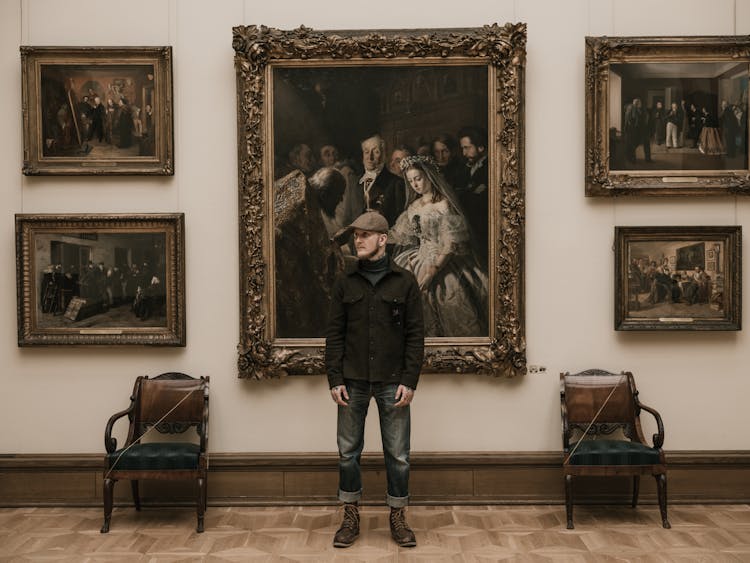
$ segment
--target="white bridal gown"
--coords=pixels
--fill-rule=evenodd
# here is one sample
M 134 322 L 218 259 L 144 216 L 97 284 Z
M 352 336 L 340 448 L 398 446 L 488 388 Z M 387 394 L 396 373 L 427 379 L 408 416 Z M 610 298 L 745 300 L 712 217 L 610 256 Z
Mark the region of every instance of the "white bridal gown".
M 426 336 L 447 337 L 486 336 L 488 332 L 487 323 L 487 275 L 478 266 L 470 247 L 471 239 L 464 217 L 452 210 L 446 199 L 423 204 L 418 198 L 400 215 L 389 234 L 389 242 L 395 243 L 394 263 L 412 272 L 419 281 L 422 272 L 434 264 L 440 254 L 451 255 L 422 294 Z

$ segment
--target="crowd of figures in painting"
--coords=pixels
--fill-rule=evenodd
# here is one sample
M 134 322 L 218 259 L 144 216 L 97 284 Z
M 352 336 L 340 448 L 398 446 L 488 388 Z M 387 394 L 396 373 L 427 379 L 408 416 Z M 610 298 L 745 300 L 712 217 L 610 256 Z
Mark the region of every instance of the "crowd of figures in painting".
M 166 296 L 164 242 L 164 234 L 136 235 L 81 234 L 78 241 L 75 236 L 40 235 L 36 243 L 44 248 L 37 260 L 47 259 L 48 264 L 39 269 L 37 320 L 40 327 L 106 326 L 163 326 L 166 318 Z
M 66 157 L 115 158 L 145 156 L 155 156 L 154 74 L 152 65 L 137 66 L 90 68 L 83 69 L 67 65 L 55 65 L 43 68 L 41 75 L 41 92 L 43 139 L 43 153 L 45 157 Z
M 720 317 L 724 315 L 724 288 L 725 274 L 723 270 L 724 244 L 718 242 L 694 241 L 685 243 L 631 243 L 629 250 L 628 290 L 630 315 L 637 317 L 680 317 L 695 318 Z
M 277 337 L 321 337 L 324 330 L 329 291 L 334 276 L 356 257 L 350 244 L 330 244 L 331 237 L 368 208 L 383 213 L 390 227 L 388 249 L 392 261 L 414 273 L 423 295 L 426 337 L 479 337 L 488 335 L 488 288 L 490 183 L 487 126 L 486 69 L 471 68 L 424 68 L 413 69 L 330 69 L 316 73 L 305 70 L 287 71 L 275 80 L 276 102 L 283 100 L 283 110 L 275 113 L 274 207 Z
M 615 97 L 621 99 L 621 103 L 611 106 L 610 153 L 612 169 L 622 170 L 681 169 L 712 170 L 742 170 L 748 168 L 748 63 L 698 63 L 690 65 L 671 63 L 612 64 L 610 76 L 614 87 L 620 85 Z

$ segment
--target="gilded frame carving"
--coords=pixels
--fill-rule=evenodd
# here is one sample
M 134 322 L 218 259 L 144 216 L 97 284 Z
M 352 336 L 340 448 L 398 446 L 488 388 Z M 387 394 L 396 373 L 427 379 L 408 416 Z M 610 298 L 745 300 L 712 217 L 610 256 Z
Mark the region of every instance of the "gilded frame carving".
M 172 48 L 168 46 L 146 47 L 55 47 L 21 46 L 24 149 L 23 171 L 25 175 L 156 175 L 170 176 L 174 174 Z
M 511 377 L 526 372 L 524 321 L 524 81 L 526 24 L 492 25 L 474 29 L 387 31 L 317 31 L 303 27 L 289 31 L 259 26 L 235 27 L 233 40 L 238 94 L 238 123 L 240 282 L 240 334 L 238 366 L 239 378 L 264 379 L 288 375 L 324 374 L 323 339 L 278 339 L 274 337 L 273 280 L 272 255 L 274 239 L 272 193 L 272 132 L 273 96 L 270 85 L 273 68 L 325 66 L 430 65 L 435 66 L 463 64 L 480 65 L 488 70 L 488 148 L 492 163 L 490 167 L 490 323 L 489 336 L 466 341 L 438 337 L 427 341 L 423 372 L 479 373 Z
M 18 347 L 58 345 L 121 345 L 186 346 L 185 295 L 185 252 L 184 213 L 170 214 L 65 214 L 19 214 L 15 215 L 18 337 Z
M 748 155 L 748 139 L 744 138 L 745 163 L 738 168 L 728 165 L 720 169 L 660 169 L 644 165 L 641 170 L 613 164 L 611 133 L 613 129 L 619 133 L 619 129 L 611 120 L 610 66 L 638 63 L 649 65 L 683 63 L 687 66 L 699 63 L 744 63 L 750 67 L 750 36 L 686 37 L 587 37 L 585 41 L 585 110 L 585 152 L 586 196 L 653 196 L 718 195 L 725 194 L 750 195 L 750 171 Z M 748 107 L 745 93 L 744 110 L 746 124 Z
M 624 331 L 660 330 L 715 331 L 741 331 L 742 278 L 742 226 L 659 226 L 654 227 L 615 227 L 615 330 Z

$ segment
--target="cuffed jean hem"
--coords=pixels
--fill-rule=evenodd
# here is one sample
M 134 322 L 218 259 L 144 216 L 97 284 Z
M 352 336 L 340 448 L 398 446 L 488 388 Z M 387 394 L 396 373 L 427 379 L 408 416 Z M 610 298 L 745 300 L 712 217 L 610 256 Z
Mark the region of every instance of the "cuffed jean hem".
M 357 502 L 361 499 L 362 493 L 361 489 L 355 492 L 350 492 L 339 489 L 338 492 L 338 500 L 339 500 L 345 503 L 352 503 Z
M 409 496 L 400 497 L 396 497 L 386 494 L 386 504 L 390 507 L 395 508 L 399 508 L 406 507 L 409 503 Z

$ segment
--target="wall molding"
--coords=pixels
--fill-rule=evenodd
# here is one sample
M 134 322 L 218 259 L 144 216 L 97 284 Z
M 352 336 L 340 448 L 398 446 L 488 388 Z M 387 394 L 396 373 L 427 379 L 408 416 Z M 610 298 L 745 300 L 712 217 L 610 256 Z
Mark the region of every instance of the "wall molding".
M 414 504 L 562 504 L 564 499 L 560 452 L 424 452 L 412 454 L 411 496 Z M 215 506 L 316 505 L 335 504 L 338 474 L 336 453 L 214 453 L 209 460 L 208 503 Z M 99 506 L 102 502 L 103 454 L 0 454 L 0 506 Z M 667 451 L 669 494 L 669 503 L 750 503 L 750 450 Z M 616 504 L 630 502 L 630 479 L 580 478 L 576 485 L 576 502 Z M 178 505 L 192 503 L 193 493 L 189 483 L 146 481 L 140 486 L 144 505 Z M 384 501 L 385 477 L 381 453 L 367 453 L 362 458 L 364 503 L 381 505 Z M 641 503 L 648 504 L 657 502 L 653 479 L 643 478 L 641 484 Z M 130 487 L 120 482 L 115 489 L 115 501 L 121 505 L 131 504 Z

